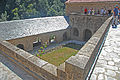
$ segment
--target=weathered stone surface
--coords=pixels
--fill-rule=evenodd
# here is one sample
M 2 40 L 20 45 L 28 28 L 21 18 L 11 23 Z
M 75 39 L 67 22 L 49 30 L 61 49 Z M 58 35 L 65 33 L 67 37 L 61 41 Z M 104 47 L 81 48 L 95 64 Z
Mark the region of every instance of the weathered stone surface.
M 87 75 L 88 74 L 86 74 L 89 69 L 90 66 L 86 66 L 86 65 L 88 61 L 88 57 L 86 56 L 77 54 L 76 56 L 73 56 L 70 58 L 65 62 L 65 73 L 66 71 L 71 78 L 70 79 L 73 77 L 75 80 L 77 80 L 85 78 Z M 87 69 L 88 69 L 88 70 L 87 71 Z M 70 74 L 71 74 L 71 75 L 70 76 Z
M 51 79 L 49 80 L 57 80 L 58 79 L 57 74 L 57 67 L 53 65 L 48 63 L 49 64 L 47 64 L 43 66 L 42 67 L 43 71 L 42 69 L 42 73 L 41 71 L 43 78 L 44 76 L 47 80 Z
M 67 73 L 65 73 L 65 63 L 61 64 L 59 64 L 61 65 L 57 67 L 57 74 L 58 78 L 67 80 Z
M 67 79 L 70 80 L 84 80 L 86 77 L 93 62 L 98 51 L 98 49 L 101 43 L 103 39 L 103 37 L 106 31 L 106 27 L 107 28 L 110 21 L 111 20 L 107 20 L 101 27 L 98 31 L 98 35 L 97 35 L 93 37 L 95 38 L 95 42 L 89 42 L 89 43 L 85 45 L 89 46 L 85 49 L 86 46 L 83 47 L 83 50 L 80 51 L 83 52 L 83 53 L 75 55 L 68 59 L 65 63 L 65 74 L 67 75 Z M 27 53 L 23 51 L 18 49 L 18 50 L 13 52 L 17 55 L 14 56 L 26 65 L 24 66 L 26 66 L 34 72 L 38 74 L 39 75 L 41 75 L 47 79 L 54 80 L 58 79 L 57 78 L 57 67 L 44 61 L 45 60 L 42 60 L 34 56 L 32 56 Z M 24 44 L 25 46 L 25 50 L 29 49 L 29 50 L 33 48 L 29 46 L 33 46 L 33 44 L 26 45 L 26 43 Z M 27 37 L 29 38 L 24 40 L 27 42 L 32 42 L 32 44 L 34 40 L 29 37 Z M 89 25 L 93 28 L 91 29 L 96 29 L 91 32 L 93 33 L 95 32 L 92 32 L 98 30 L 92 26 L 95 24 L 91 24 L 93 25 Z M 48 36 L 48 35 L 47 33 L 46 36 L 45 34 L 42 41 L 44 41 L 49 40 L 44 38 L 44 37 Z M 86 18 L 82 17 L 82 18 L 87 20 L 89 17 L 88 15 Z M 99 37 L 97 36 L 100 35 L 102 36 L 98 36 L 101 38 L 96 39 L 95 37 Z M 13 41 L 13 44 L 17 44 L 18 43 Z M 16 52 L 20 52 L 20 54 L 16 54 Z M 90 23 L 90 22 L 86 24 L 88 25 L 92 23 Z M 99 42 L 100 44 L 94 43 L 97 42 Z M 21 42 L 22 45 L 25 42 Z M 80 40 L 78 36 L 76 39 L 79 39 Z M 92 18 L 90 15 L 90 19 Z M 79 22 L 79 18 L 77 18 L 78 20 Z M 14 48 L 10 48 L 10 50 L 12 49 Z M 9 53 L 9 49 L 8 52 L 6 53 Z M 26 35 L 27 34 L 23 35 L 26 36 Z M 96 40 L 101 40 L 99 41 Z
M 88 61 L 88 57 L 83 55 L 75 55 L 77 56 L 73 56 L 66 61 L 65 65 L 67 66 L 67 64 L 66 63 L 74 65 L 73 67 L 76 66 L 80 68 L 82 70 L 83 68 L 84 70 Z M 65 66 L 66 69 L 64 70 L 67 70 L 67 68 Z M 69 67 L 69 66 L 68 65 L 68 67 Z M 68 69 L 68 71 L 69 71 L 69 70 Z
M 0 80 L 23 80 L 13 72 L 7 67 L 3 64 L 0 62 Z
M 111 76 L 115 77 L 116 76 L 116 72 L 111 70 L 107 70 L 107 72 L 105 72 L 105 74 Z
M 51 17 L 39 18 L 29 19 L 21 20 L 11 21 L 1 22 L 0 25 L 0 34 L 1 32 L 0 37 L 3 38 L 5 40 L 16 39 L 14 38 L 19 38 L 32 35 L 36 35 L 41 33 L 45 33 L 59 30 L 65 29 L 69 27 L 69 25 L 65 18 L 63 17 L 65 16 L 59 16 L 57 17 Z
M 106 72 L 105 71 L 105 68 L 97 67 L 96 67 L 94 71 L 96 71 L 93 73 L 97 74 Z
M 35 56 L 31 56 L 33 57 L 28 58 L 28 62 L 29 61 L 35 65 L 39 67 L 41 67 L 48 63 L 48 62 L 45 61 Z
M 90 79 L 91 80 L 96 80 L 97 79 L 97 75 L 93 74 Z
M 99 58 L 98 63 L 106 65 L 104 64 L 107 64 L 107 61 L 105 60 L 100 60 Z
M 104 75 L 103 74 L 99 74 L 98 76 L 98 80 L 104 80 Z
M 108 65 L 114 65 L 114 62 L 112 61 L 108 61 Z
M 119 40 L 118 36 L 120 37 L 120 35 L 117 35 L 120 33 L 120 26 L 119 24 L 117 29 L 114 29 L 111 27 L 108 33 L 108 35 L 105 42 L 104 46 L 98 59 L 97 63 L 93 72 L 92 76 L 94 76 L 95 73 L 98 78 L 98 79 L 95 80 L 99 80 L 99 74 L 100 74 L 104 75 L 105 79 L 102 80 L 119 80 L 120 78 L 120 68 L 119 70 L 120 66 L 120 54 L 119 56 L 120 52 L 119 45 L 120 40 Z M 98 72 L 103 70 L 98 69 L 100 70 L 96 70 L 99 68 L 104 68 L 104 72 L 100 73 Z
M 57 76 L 57 67 L 53 65 L 48 63 L 49 64 L 43 65 L 45 66 L 41 67 L 50 73 L 56 76 Z
M 117 80 L 117 79 L 110 77 L 108 77 L 107 80 Z
M 85 44 L 78 53 L 78 54 L 86 56 L 91 57 L 91 55 L 92 55 L 94 50 L 96 46 L 92 44 Z

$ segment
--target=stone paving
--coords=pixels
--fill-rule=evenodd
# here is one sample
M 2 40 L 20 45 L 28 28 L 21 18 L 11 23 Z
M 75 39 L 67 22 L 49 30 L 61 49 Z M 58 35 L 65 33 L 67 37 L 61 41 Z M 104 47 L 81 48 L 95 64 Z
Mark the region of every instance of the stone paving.
M 3 64 L 1 62 L 0 65 L 0 80 L 23 80 L 14 73 L 7 67 Z
M 120 25 L 118 25 L 118 28 L 114 29 L 111 27 L 108 33 L 108 35 L 106 39 L 105 43 L 98 59 L 95 67 L 90 80 L 120 80 Z
M 2 55 L 0 53 L 0 80 L 36 80 L 36 79 L 20 68 L 20 67 L 13 63 L 8 59 Z

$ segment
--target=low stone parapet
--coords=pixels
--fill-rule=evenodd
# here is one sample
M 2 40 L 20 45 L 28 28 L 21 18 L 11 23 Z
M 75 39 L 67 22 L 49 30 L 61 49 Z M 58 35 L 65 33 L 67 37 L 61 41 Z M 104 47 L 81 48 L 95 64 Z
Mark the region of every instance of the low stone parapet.
M 77 55 L 70 57 L 67 61 L 66 59 L 65 66 L 65 72 L 69 74 L 68 77 L 70 74 L 71 78 L 70 76 L 69 80 L 85 80 L 91 68 L 91 66 L 92 66 L 96 56 L 99 50 L 99 48 L 100 48 L 103 41 L 104 37 L 106 33 L 109 28 L 110 25 L 109 25 L 112 18 L 113 17 L 111 17 L 107 19 L 104 23 L 96 32 L 89 40 L 81 49 L 78 53 Z
M 21 49 L 20 49 L 6 41 L 0 41 L 0 50 L 2 51 L 7 55 L 13 58 L 19 62 L 32 71 L 38 75 L 43 77 L 45 79 L 56 80 L 57 78 L 57 67 L 51 64 L 50 64 L 47 62 L 43 60 L 42 60 L 35 56 L 30 54 L 30 53 L 27 52 Z
M 109 25 L 112 18 L 108 18 L 110 19 L 107 19 L 104 23 L 96 32 L 90 39 L 81 49 L 76 55 L 71 57 L 58 67 L 55 66 L 33 55 L 32 55 L 29 53 L 23 50 L 18 48 L 10 43 L 6 41 L 0 41 L 0 50 L 4 52 L 7 55 L 13 58 L 19 62 L 32 71 L 38 75 L 42 77 L 46 80 L 85 80 L 90 70 L 92 65 L 99 50 L 99 48 L 100 48 L 103 41 L 103 40 L 108 28 L 109 28 Z

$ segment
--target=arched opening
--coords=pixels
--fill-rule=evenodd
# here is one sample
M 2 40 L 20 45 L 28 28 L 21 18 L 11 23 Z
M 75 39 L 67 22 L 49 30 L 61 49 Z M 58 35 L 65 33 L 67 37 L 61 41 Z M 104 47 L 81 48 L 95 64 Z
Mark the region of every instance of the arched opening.
M 49 43 L 56 43 L 55 38 L 57 37 L 54 35 L 50 35 Z
M 63 35 L 63 41 L 67 40 L 68 38 L 67 37 L 67 33 L 66 31 Z
M 86 29 L 84 32 L 84 41 L 88 41 L 91 37 L 92 36 L 92 32 L 90 30 Z
M 24 50 L 24 45 L 22 44 L 18 44 L 17 47 Z
M 33 47 L 35 47 L 41 45 L 41 39 L 37 38 L 35 42 L 33 42 Z
M 73 35 L 75 36 L 79 36 L 79 32 L 77 28 L 73 28 Z

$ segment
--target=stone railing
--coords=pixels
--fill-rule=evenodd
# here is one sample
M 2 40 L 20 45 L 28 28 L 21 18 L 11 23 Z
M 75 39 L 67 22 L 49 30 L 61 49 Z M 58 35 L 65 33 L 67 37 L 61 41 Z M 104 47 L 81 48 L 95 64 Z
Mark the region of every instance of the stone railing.
M 108 19 L 107 19 L 104 23 L 96 32 L 91 38 L 81 49 L 78 53 L 77 55 L 71 57 L 58 67 L 55 66 L 43 60 L 42 60 L 35 56 L 30 54 L 30 53 L 27 52 L 18 48 L 10 43 L 6 41 L 0 41 L 0 50 L 10 57 L 14 58 L 14 59 L 22 64 L 33 72 L 42 77 L 46 80 L 85 80 L 86 76 L 87 76 L 89 71 L 91 67 L 91 65 L 92 65 L 96 55 L 97 55 L 99 48 L 100 47 L 106 32 L 107 32 L 108 27 L 109 29 L 109 23 L 110 25 L 111 18 L 110 18 Z
M 107 19 L 103 24 L 96 32 L 89 40 L 81 49 L 78 53 L 77 55 L 71 57 L 67 60 L 66 61 L 64 66 L 66 67 L 64 68 L 66 73 L 68 74 L 68 80 L 85 80 L 89 72 L 92 65 L 99 50 L 101 46 L 101 45 L 103 42 L 104 37 L 106 33 L 110 26 L 110 24 L 112 17 L 111 17 Z

